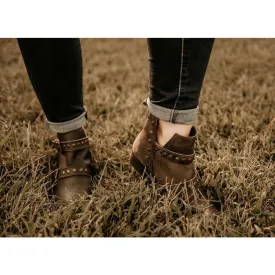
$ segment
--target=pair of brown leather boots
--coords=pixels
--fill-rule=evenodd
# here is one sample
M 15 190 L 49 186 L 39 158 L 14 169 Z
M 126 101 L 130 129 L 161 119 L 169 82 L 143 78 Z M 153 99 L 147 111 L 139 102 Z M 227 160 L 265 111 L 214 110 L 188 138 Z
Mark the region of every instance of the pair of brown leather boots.
M 198 176 L 194 166 L 194 145 L 196 138 L 196 130 L 193 126 L 189 137 L 185 137 L 175 134 L 163 148 L 156 142 L 157 134 L 158 119 L 150 114 L 142 130 L 134 141 L 130 162 L 133 167 L 139 172 L 147 177 L 154 178 L 159 185 L 164 186 L 174 186 L 178 188 L 184 187 L 190 194 L 190 199 L 194 200 L 205 208 L 205 213 L 209 214 L 215 211 L 212 205 L 204 197 L 201 192 L 193 193 L 192 189 L 196 183 Z M 68 201 L 76 198 L 80 195 L 91 192 L 91 178 L 92 160 L 89 148 L 89 140 L 83 128 L 64 134 L 58 134 L 59 146 L 59 170 L 57 182 L 54 188 L 54 194 L 63 200 Z

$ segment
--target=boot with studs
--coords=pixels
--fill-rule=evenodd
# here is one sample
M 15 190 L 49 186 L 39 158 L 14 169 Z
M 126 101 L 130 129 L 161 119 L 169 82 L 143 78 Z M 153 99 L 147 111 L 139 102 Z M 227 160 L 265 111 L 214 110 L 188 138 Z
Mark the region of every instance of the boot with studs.
M 71 201 L 76 199 L 85 194 L 90 194 L 91 192 L 92 161 L 91 153 L 89 147 L 89 140 L 83 128 L 81 128 L 70 132 L 59 134 L 57 136 L 58 140 L 55 141 L 59 152 L 59 166 L 57 178 L 57 181 L 53 189 L 53 194 L 58 198 L 64 201 Z
M 201 191 L 196 187 L 195 187 L 198 181 L 198 175 L 195 169 L 194 162 L 195 155 L 194 150 L 194 146 L 196 138 L 196 130 L 193 126 L 189 137 L 187 137 L 176 134 L 162 147 L 157 142 L 157 135 L 158 119 L 150 113 L 143 129 L 136 138 L 133 144 L 130 160 L 131 165 L 140 173 L 148 178 L 154 178 L 157 184 L 164 186 L 174 187 L 178 190 L 184 187 L 188 190 L 189 202 L 196 204 L 200 210 L 202 208 L 205 215 L 210 215 L 216 212 L 216 210 L 212 204 L 207 200 Z M 194 196 L 194 186 L 196 191 Z

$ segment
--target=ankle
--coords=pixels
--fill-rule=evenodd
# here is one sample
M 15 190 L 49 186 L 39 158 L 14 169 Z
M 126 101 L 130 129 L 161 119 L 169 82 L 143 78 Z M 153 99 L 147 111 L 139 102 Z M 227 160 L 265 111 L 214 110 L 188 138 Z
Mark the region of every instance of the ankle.
M 164 146 L 176 133 L 182 136 L 189 137 L 192 126 L 193 125 L 175 124 L 170 122 L 159 120 L 158 124 L 157 133 L 157 141 L 160 146 Z

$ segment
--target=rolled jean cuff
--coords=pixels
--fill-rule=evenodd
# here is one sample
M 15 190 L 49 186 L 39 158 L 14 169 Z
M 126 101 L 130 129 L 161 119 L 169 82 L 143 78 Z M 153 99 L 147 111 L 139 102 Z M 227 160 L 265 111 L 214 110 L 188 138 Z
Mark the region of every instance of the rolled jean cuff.
M 85 123 L 87 119 L 87 113 L 85 110 L 85 112 L 81 114 L 81 115 L 74 119 L 64 122 L 57 123 L 51 122 L 46 119 L 46 124 L 48 128 L 49 129 L 54 132 L 57 133 L 64 133 L 76 130 L 82 127 Z
M 149 96 L 147 99 L 147 105 L 149 109 L 150 113 L 159 119 L 165 121 L 177 124 L 193 124 L 196 120 L 198 113 L 199 107 L 195 108 L 196 109 L 181 110 L 169 109 L 155 104 L 150 101 Z

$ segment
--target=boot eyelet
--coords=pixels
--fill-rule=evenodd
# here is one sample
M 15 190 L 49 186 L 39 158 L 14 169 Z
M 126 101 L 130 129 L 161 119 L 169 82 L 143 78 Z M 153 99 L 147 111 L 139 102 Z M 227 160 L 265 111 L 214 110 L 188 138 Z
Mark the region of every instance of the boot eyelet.
M 152 140 L 151 139 L 148 140 L 151 144 Z
M 70 173 L 70 170 L 68 168 L 67 173 Z

